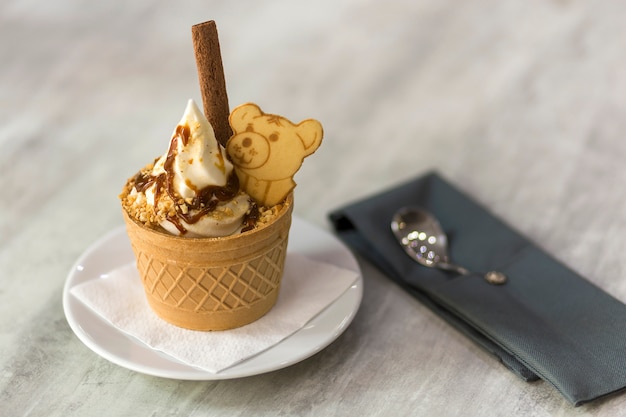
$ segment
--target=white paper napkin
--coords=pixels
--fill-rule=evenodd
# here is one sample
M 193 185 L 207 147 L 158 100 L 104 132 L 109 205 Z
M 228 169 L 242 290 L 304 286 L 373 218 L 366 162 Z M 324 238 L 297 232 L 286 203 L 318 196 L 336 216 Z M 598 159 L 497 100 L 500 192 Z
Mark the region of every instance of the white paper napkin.
M 213 332 L 202 332 L 183 329 L 170 324 L 157 317 L 149 307 L 134 263 L 112 271 L 102 278 L 79 284 L 70 290 L 78 299 L 121 331 L 138 339 L 147 345 L 189 365 L 214 373 L 221 371 L 266 350 L 300 329 L 353 285 L 358 278 L 357 272 L 313 260 L 294 253 L 288 253 L 281 289 L 276 305 L 262 318 L 248 325 L 232 330 Z

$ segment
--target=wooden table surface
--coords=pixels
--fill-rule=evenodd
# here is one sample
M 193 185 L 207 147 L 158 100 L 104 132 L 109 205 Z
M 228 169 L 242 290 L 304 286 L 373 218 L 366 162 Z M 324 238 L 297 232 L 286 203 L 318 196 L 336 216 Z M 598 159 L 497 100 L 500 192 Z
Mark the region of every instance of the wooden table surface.
M 434 169 L 563 262 L 623 302 L 626 298 L 626 4 L 622 0 L 529 2 L 485 0 L 466 2 L 423 0 L 321 0 L 306 3 L 281 1 L 110 1 L 102 2 L 1 0 L 0 13 L 0 416 L 250 416 L 254 415 L 343 416 L 467 415 L 472 416 L 618 416 L 626 411 L 626 395 L 616 395 L 574 409 L 547 382 L 525 383 L 362 260 L 364 299 L 353 324 L 330 347 L 291 367 L 261 375 L 225 381 L 182 381 L 146 376 L 108 362 L 83 345 L 70 329 L 62 308 L 63 285 L 73 264 L 89 245 L 123 222 L 117 197 L 126 178 L 163 151 L 189 97 L 201 102 L 191 38 L 191 25 L 212 19 L 217 21 L 231 107 L 249 100 L 296 121 L 313 116 L 325 125 L 324 143 L 297 174 L 295 215 L 330 232 L 327 215 L 330 210 Z

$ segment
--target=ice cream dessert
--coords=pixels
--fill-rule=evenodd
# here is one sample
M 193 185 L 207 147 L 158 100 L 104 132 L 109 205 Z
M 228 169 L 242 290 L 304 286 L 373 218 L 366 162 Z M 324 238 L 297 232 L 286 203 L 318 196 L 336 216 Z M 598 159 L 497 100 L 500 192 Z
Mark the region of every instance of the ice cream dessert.
M 304 159 L 320 146 L 323 134 L 321 124 L 311 118 L 295 124 L 284 117 L 265 113 L 256 105 L 248 103 L 229 111 L 223 76 L 219 51 L 215 23 L 211 21 L 192 27 L 204 107 L 203 113 L 190 99 L 180 122 L 175 127 L 166 152 L 126 181 L 120 196 L 123 216 L 148 304 L 159 317 L 174 325 L 195 330 L 225 330 L 245 325 L 259 319 L 272 308 L 278 297 L 286 255 L 293 203 L 294 175 Z
M 212 128 L 208 121 L 193 100 L 189 100 L 183 116 L 174 131 L 167 151 L 153 163 L 143 168 L 134 178 L 130 179 L 121 197 L 123 206 L 130 215 L 150 227 L 159 227 L 172 234 L 190 237 L 215 237 L 224 236 L 252 228 L 257 215 L 256 206 L 247 194 L 239 189 L 239 180 L 225 151 L 217 141 Z
M 293 206 L 293 176 L 300 167 L 303 159 L 319 147 L 322 137 L 322 126 L 312 118 L 295 124 L 283 117 L 265 113 L 256 105 L 249 103 L 235 108 L 229 117 L 233 133 L 225 148 L 217 142 L 211 125 L 195 103 L 190 100 L 180 121 L 175 128 L 166 152 L 128 179 L 120 196 L 128 233 L 149 304 L 160 317 L 175 325 L 196 330 L 223 330 L 245 325 L 261 317 L 275 304 L 280 288 Z

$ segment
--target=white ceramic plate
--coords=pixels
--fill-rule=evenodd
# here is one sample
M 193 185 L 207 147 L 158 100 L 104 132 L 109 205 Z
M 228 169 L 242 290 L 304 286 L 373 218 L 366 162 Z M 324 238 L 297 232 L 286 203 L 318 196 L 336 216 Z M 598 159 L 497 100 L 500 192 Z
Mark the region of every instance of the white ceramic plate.
M 146 374 L 168 378 L 190 380 L 212 380 L 236 378 L 259 374 L 283 368 L 305 359 L 326 347 L 342 334 L 354 318 L 362 299 L 363 283 L 357 261 L 345 245 L 333 235 L 294 216 L 289 239 L 288 254 L 293 252 L 357 272 L 359 277 L 355 284 L 333 303 L 297 332 L 269 349 L 236 365 L 217 373 L 212 373 L 192 367 L 153 349 L 136 339 L 128 336 L 108 323 L 70 294 L 70 289 L 75 285 L 98 278 L 109 271 L 133 261 L 134 257 L 124 227 L 113 230 L 91 245 L 80 257 L 70 271 L 64 287 L 63 304 L 65 315 L 70 326 L 79 339 L 88 347 L 102 357 L 122 367 Z

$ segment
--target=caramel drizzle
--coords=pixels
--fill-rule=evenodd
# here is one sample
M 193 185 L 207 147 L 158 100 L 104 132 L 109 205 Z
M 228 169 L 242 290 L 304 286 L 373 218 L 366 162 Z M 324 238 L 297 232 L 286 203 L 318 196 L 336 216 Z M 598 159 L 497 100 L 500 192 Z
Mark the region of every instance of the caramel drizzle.
M 168 214 L 165 218 L 176 226 L 182 236 L 188 231 L 182 224 L 181 220 L 189 224 L 195 224 L 203 217 L 215 209 L 219 203 L 233 199 L 239 193 L 239 180 L 233 169 L 224 186 L 218 186 L 210 185 L 196 191 L 196 195 L 190 203 L 185 202 L 188 208 L 187 213 L 183 213 L 181 205 L 177 204 L 180 197 L 176 192 L 174 186 L 174 161 L 178 153 L 177 148 L 178 140 L 182 141 L 183 145 L 187 145 L 190 137 L 190 128 L 186 125 L 178 125 L 170 144 L 164 164 L 164 172 L 156 176 L 139 172 L 134 179 L 136 191 L 144 192 L 155 183 L 155 203 L 159 198 L 163 189 L 174 202 L 175 215 Z M 244 217 L 242 232 L 253 229 L 259 217 L 259 211 L 255 203 L 251 201 L 251 207 Z

